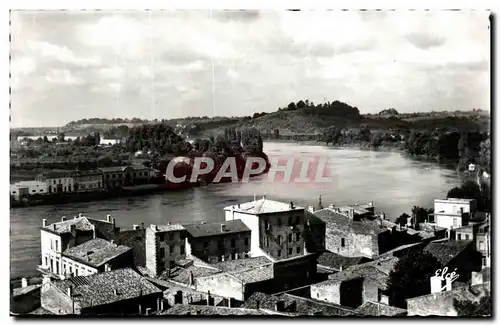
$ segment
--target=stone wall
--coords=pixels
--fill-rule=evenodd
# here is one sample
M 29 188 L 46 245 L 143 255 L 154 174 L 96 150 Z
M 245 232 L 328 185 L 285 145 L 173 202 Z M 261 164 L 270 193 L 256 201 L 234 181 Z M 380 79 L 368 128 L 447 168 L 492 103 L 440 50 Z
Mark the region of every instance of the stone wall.
M 311 285 L 310 292 L 311 290 L 311 298 L 317 300 L 323 301 L 335 304 L 340 304 L 340 290 L 341 282 L 334 283 L 326 281 L 328 282 L 324 282 Z
M 160 271 L 159 268 L 157 258 L 157 251 L 158 251 L 155 231 L 148 227 L 145 232 L 146 236 L 145 244 L 146 250 L 146 268 L 155 276 L 159 276 Z
M 222 261 L 222 256 L 224 256 L 224 261 L 245 258 L 246 254 L 250 252 L 251 248 L 251 232 L 241 232 L 239 233 L 234 233 L 208 237 L 193 238 L 189 236 L 188 241 L 190 244 L 190 254 L 191 254 L 202 260 L 210 263 L 214 263 Z M 235 247 L 232 246 L 233 240 Z M 247 244 L 244 243 L 246 238 Z M 222 242 L 222 248 L 220 245 Z
M 371 234 L 357 234 L 350 231 L 332 227 L 326 229 L 326 249 L 334 253 L 347 257 L 354 257 L 365 256 L 369 258 L 373 258 L 379 254 L 378 247 L 378 236 Z
M 73 314 L 73 304 L 71 299 L 64 293 L 58 289 L 50 283 L 46 284 L 42 285 L 41 292 L 41 306 L 45 309 L 57 315 Z M 74 307 L 75 314 L 80 314 L 80 309 L 77 303 Z
M 140 228 L 136 230 L 125 230 L 120 232 L 117 237 L 117 244 L 127 246 L 132 248 L 134 264 L 137 266 L 146 266 L 146 232 L 144 228 Z
M 214 294 L 219 296 L 233 298 L 237 300 L 244 301 L 245 299 L 245 289 L 244 285 L 240 281 L 233 277 L 225 273 L 217 274 L 205 277 L 196 278 L 195 282 L 196 286 L 196 290 L 201 292 Z

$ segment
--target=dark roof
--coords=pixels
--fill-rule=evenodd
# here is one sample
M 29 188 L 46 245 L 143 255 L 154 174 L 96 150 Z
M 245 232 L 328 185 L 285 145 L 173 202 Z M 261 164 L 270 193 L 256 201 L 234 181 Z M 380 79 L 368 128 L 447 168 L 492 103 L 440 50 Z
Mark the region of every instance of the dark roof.
M 129 167 L 127 166 L 116 166 L 112 167 L 100 167 L 99 169 L 104 173 L 122 172 L 127 168 Z
M 263 265 L 255 267 L 249 269 L 241 270 L 233 272 L 228 272 L 226 273 L 239 280 L 244 284 L 260 282 L 273 279 L 274 275 L 274 267 L 272 263 L 267 265 Z
M 36 290 L 40 288 L 42 286 L 39 284 L 34 284 L 26 287 L 22 287 L 13 289 L 13 296 L 15 297 L 24 295 Z
M 68 249 L 63 252 L 63 256 L 73 259 L 91 266 L 98 267 L 119 256 L 131 250 L 129 247 L 115 244 L 103 239 L 95 238 L 72 248 Z
M 362 315 L 371 316 L 397 316 L 406 315 L 407 311 L 403 309 L 396 307 L 383 304 L 378 302 L 367 301 L 356 309 L 355 312 Z
M 317 211 L 313 213 L 327 224 L 327 228 L 333 228 L 340 229 L 344 231 L 359 234 L 378 234 L 383 232 L 388 231 L 388 228 L 381 224 L 380 220 L 377 219 L 371 220 L 364 218 L 358 221 L 352 220 L 348 217 L 344 215 L 338 213 L 328 208 Z
M 176 266 L 169 271 L 171 272 L 165 271 L 160 277 L 160 279 L 170 279 L 173 281 L 178 282 L 184 284 L 190 284 L 190 276 L 192 272 L 194 278 L 207 276 L 215 274 L 221 272 L 215 269 L 200 266 L 192 265 L 189 266 L 184 268 L 185 267 Z
M 282 301 L 284 302 L 284 308 L 285 312 L 293 312 L 302 315 L 311 315 L 317 312 L 322 312 L 322 315 L 339 316 L 350 315 L 354 314 L 353 309 L 348 307 L 343 306 L 307 298 L 292 295 L 284 293 L 285 294 L 274 295 L 257 292 L 249 297 L 242 306 L 242 308 L 255 309 L 257 308 L 257 302 L 259 302 L 259 308 L 264 309 L 275 310 L 275 306 L 277 302 Z
M 473 240 L 463 240 L 459 241 L 455 241 L 433 242 L 429 243 L 424 249 L 424 251 L 429 253 L 433 255 L 442 265 L 446 265 L 450 261 L 456 256 L 464 250 L 470 245 L 472 244 Z
M 273 262 L 267 258 L 263 256 L 255 257 L 241 259 L 231 260 L 217 263 L 210 265 L 224 272 L 236 271 L 244 269 L 248 269 Z
M 232 308 L 224 307 L 220 307 L 200 305 L 187 305 L 175 304 L 169 309 L 158 313 L 158 315 L 239 315 L 243 316 L 250 315 L 267 315 L 265 312 L 253 309 Z
M 317 261 L 319 265 L 332 268 L 334 269 L 347 268 L 351 266 L 371 261 L 371 259 L 364 257 L 345 257 L 335 253 L 328 251 L 326 251 L 319 254 Z
M 86 276 L 78 276 L 61 281 L 56 281 L 51 283 L 56 287 L 62 291 L 66 295 L 69 287 L 73 287 L 73 297 L 76 303 L 82 308 L 103 305 L 126 300 L 156 293 L 162 293 L 162 291 L 136 272 L 130 268 L 124 268 L 107 272 L 99 273 Z
M 154 230 L 151 226 L 151 228 L 155 233 L 167 232 L 174 231 L 178 231 L 185 230 L 185 228 L 180 224 L 177 223 L 175 224 L 157 225 L 156 224 Z
M 192 224 L 188 225 L 184 225 L 184 227 L 191 236 L 196 238 L 199 237 L 205 237 L 226 234 L 245 232 L 250 232 L 250 230 L 240 219 L 232 221 L 228 221 L 221 223 Z M 225 230 L 223 233 L 220 226 L 225 223 Z
M 38 175 L 49 179 L 62 178 L 66 178 L 71 176 L 73 172 L 74 171 L 46 171 L 48 172 L 43 172 Z

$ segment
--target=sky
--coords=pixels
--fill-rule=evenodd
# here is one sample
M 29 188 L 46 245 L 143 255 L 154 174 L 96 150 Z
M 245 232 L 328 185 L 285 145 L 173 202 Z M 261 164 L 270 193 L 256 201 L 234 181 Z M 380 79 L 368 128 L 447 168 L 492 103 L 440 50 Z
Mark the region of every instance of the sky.
M 446 110 L 490 109 L 490 46 L 489 13 L 485 11 L 329 11 L 323 10 L 294 12 L 272 10 L 252 11 L 166 10 L 162 11 L 13 11 L 11 15 L 11 127 L 59 126 L 75 120 L 94 117 L 164 119 L 192 116 L 244 116 L 259 112 L 273 112 L 291 102 L 307 98 L 315 103 L 340 100 L 358 108 L 361 113 L 375 113 L 387 108 L 394 108 L 401 112 L 420 112 Z

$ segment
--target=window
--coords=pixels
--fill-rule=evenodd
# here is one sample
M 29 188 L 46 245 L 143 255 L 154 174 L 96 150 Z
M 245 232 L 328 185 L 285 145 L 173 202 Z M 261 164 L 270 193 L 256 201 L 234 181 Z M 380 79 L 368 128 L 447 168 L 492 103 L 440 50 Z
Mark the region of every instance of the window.
M 282 226 L 282 222 L 281 218 L 278 218 L 277 222 L 277 226 L 280 227 Z
M 69 274 L 72 274 L 72 266 L 69 266 Z
M 295 224 L 298 225 L 300 224 L 300 216 L 297 216 L 295 220 Z
M 59 248 L 58 244 L 58 240 L 55 240 L 55 249 L 56 251 L 60 249 L 57 248 Z
M 59 180 L 59 184 L 61 184 L 62 183 L 60 178 Z
M 292 217 L 288 217 L 288 225 L 291 226 L 292 226 L 293 221 L 292 223 Z
M 16 194 L 16 191 L 12 191 L 13 194 Z
M 53 184 L 56 184 L 56 180 L 53 180 Z
M 181 254 L 185 254 L 185 246 L 183 245 L 182 244 L 180 248 Z
M 164 248 L 160 248 L 160 258 L 164 258 L 165 256 L 165 249 Z
M 278 245 L 281 245 L 282 243 L 282 236 L 280 235 L 277 236 L 277 241 Z
M 482 257 L 482 263 L 483 267 L 487 266 L 487 258 L 486 257 Z
M 269 247 L 269 237 L 266 237 L 266 247 Z
M 45 257 L 45 266 L 48 266 L 49 265 L 48 258 L 49 257 Z
M 281 257 L 281 250 L 278 250 L 277 252 L 277 256 L 280 257 Z
M 300 233 L 296 233 L 296 241 L 300 241 L 301 238 Z
M 484 241 L 479 241 L 479 250 L 485 250 L 485 245 Z
M 345 247 L 345 239 L 343 238 L 341 238 L 341 247 Z
M 236 253 L 231 253 L 231 259 L 234 260 L 236 259 Z
M 288 251 L 288 255 L 292 255 L 293 253 L 293 248 L 289 248 Z
M 162 242 L 165 240 L 164 234 L 163 233 L 159 235 L 159 241 Z
M 249 240 L 246 236 L 244 239 L 244 245 L 247 246 L 249 245 Z
M 218 243 L 218 248 L 219 250 L 223 250 L 224 248 L 224 244 L 223 240 L 219 240 Z
M 296 248 L 296 253 L 299 254 L 300 254 L 301 248 L 299 247 Z
M 174 246 L 169 246 L 170 252 L 170 254 L 173 254 L 174 252 Z
M 291 234 L 288 234 L 288 243 L 292 243 L 293 239 L 292 238 L 293 234 L 289 233 Z
M 469 240 L 469 235 L 467 234 L 465 234 L 465 240 Z
M 233 238 L 231 241 L 231 247 L 234 248 L 236 247 L 236 242 Z
M 461 240 L 461 234 L 458 234 L 457 237 L 458 240 Z

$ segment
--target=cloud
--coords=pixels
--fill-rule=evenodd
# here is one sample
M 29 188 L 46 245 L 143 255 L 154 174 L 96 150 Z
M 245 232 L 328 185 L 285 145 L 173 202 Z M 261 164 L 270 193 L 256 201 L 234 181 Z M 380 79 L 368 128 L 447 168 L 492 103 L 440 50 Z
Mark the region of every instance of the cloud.
M 476 12 L 317 11 L 303 10 L 299 12 L 265 10 L 259 11 L 170 10 L 166 11 L 41 11 L 17 12 L 12 15 L 11 72 L 13 124 L 26 122 L 25 115 L 40 125 L 55 125 L 90 116 L 165 118 L 199 115 L 248 115 L 255 111 L 273 111 L 292 101 L 307 98 L 314 102 L 343 100 L 359 108 L 361 112 L 377 112 L 386 107 L 396 107 L 400 112 L 433 110 L 441 108 L 489 108 L 489 24 L 487 12 Z M 54 111 L 56 107 L 74 108 L 76 98 L 80 106 L 75 110 Z

